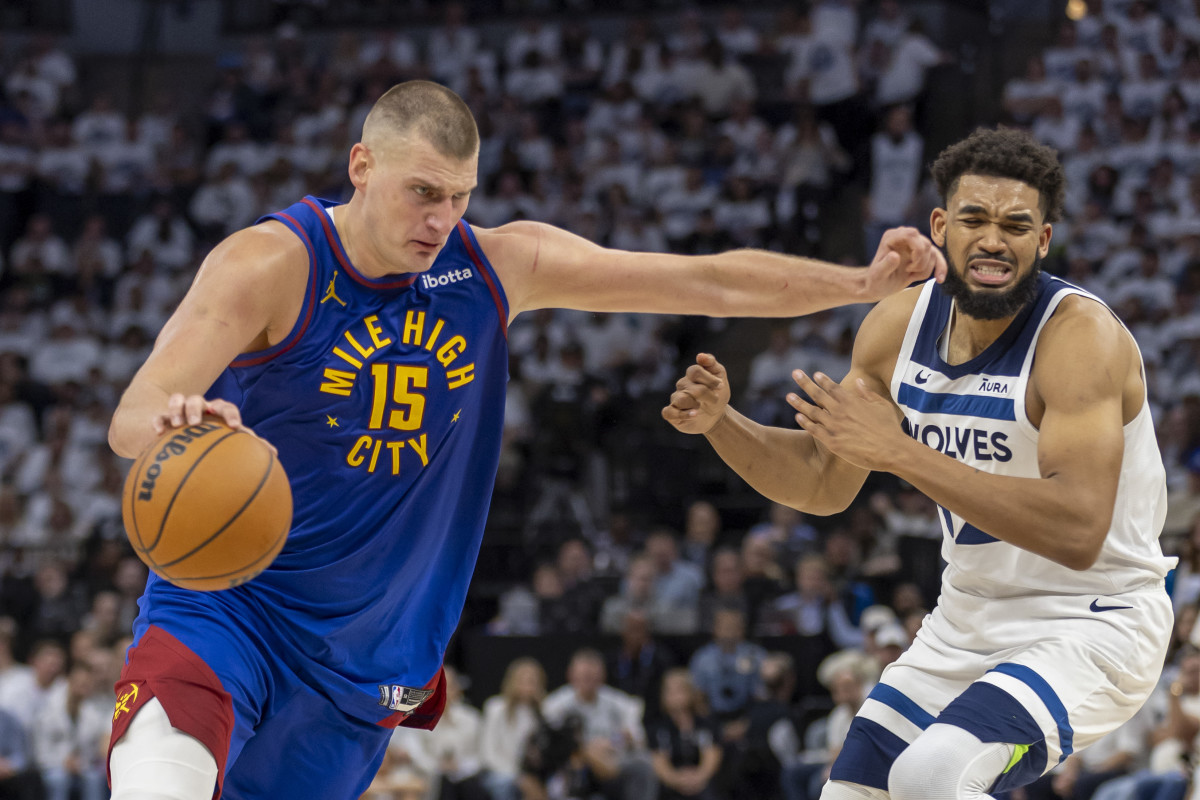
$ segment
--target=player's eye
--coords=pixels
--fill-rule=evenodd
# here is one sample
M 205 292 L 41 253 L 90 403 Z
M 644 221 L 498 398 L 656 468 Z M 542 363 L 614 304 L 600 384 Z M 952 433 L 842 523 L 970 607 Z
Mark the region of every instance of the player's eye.
M 429 195 L 430 191 L 429 187 L 421 186 L 414 186 L 413 191 L 419 196 L 424 197 Z

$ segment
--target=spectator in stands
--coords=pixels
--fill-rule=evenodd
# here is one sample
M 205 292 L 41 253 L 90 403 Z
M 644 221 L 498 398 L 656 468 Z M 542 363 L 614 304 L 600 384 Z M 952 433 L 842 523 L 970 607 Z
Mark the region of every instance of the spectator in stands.
M 742 611 L 735 607 L 717 609 L 714 613 L 712 641 L 696 651 L 689 662 L 689 667 L 696 685 L 707 699 L 709 708 L 722 725 L 722 740 L 728 742 L 742 739 L 746 730 L 746 713 L 760 686 L 760 668 L 768 652 L 759 645 L 746 640 L 745 617 Z
M 215 175 L 201 184 L 191 201 L 189 211 L 191 217 L 210 242 L 214 242 L 253 222 L 257 205 L 251 184 L 240 174 L 238 165 L 231 161 L 224 161 L 216 170 Z
M 875 662 L 859 650 L 843 650 L 828 656 L 818 668 L 818 679 L 829 690 L 834 706 L 832 713 L 806 731 L 806 751 L 801 760 L 785 767 L 782 780 L 786 800 L 817 800 L 828 777 L 830 767 L 842 747 L 852 719 L 867 697 L 879 674 Z
M 0 685 L 0 708 L 12 714 L 26 731 L 30 731 L 34 721 L 44 709 L 51 694 L 65 683 L 63 676 L 66 663 L 65 649 L 56 641 L 47 639 L 36 642 L 31 649 L 28 662 L 30 668 L 28 672 L 19 672 Z
M 911 108 L 900 104 L 886 110 L 882 128 L 870 138 L 870 187 L 864 202 L 864 212 L 866 236 L 865 251 L 874 254 L 885 229 L 900 224 L 908 224 L 916 221 L 916 209 L 923 165 L 924 139 L 914 128 Z
M 760 615 L 759 633 L 773 635 L 827 636 L 838 648 L 852 647 L 861 644 L 861 634 L 851 621 L 844 604 L 839 598 L 831 580 L 829 563 L 824 556 L 813 554 L 804 557 L 797 562 L 795 569 L 795 591 L 778 598 Z
M 677 535 L 669 529 L 661 528 L 650 534 L 646 541 L 645 550 L 655 569 L 655 575 L 653 595 L 655 605 L 670 614 L 690 615 L 690 630 L 694 632 L 696 622 L 694 613 L 704 582 L 703 572 L 699 566 L 680 558 Z M 677 630 L 684 633 L 682 624 Z
M 780 565 L 790 569 L 803 556 L 816 551 L 820 544 L 818 532 L 807 520 L 804 514 L 798 510 L 780 503 L 771 502 L 768 507 L 767 518 L 750 528 L 748 535 L 767 538 L 771 542 Z
M 556 562 L 557 573 L 562 586 L 562 596 L 558 603 L 564 610 L 558 612 L 564 616 L 564 628 L 570 631 L 587 632 L 595 629 L 604 597 L 604 587 L 595 579 L 591 545 L 582 537 L 570 537 L 559 546 Z
M 703 569 L 707 566 L 710 552 L 717 543 L 722 530 L 721 515 L 712 503 L 705 500 L 695 500 L 687 506 L 683 540 L 681 549 L 683 559 Z
M 664 633 L 679 633 L 690 629 L 686 619 L 678 628 L 679 619 L 673 618 L 672 609 L 660 603 L 655 596 L 656 571 L 653 560 L 647 555 L 643 554 L 631 558 L 619 593 L 605 600 L 600 614 L 600 629 L 606 633 L 613 634 L 621 631 L 627 614 L 631 611 L 640 611 L 648 618 L 652 629 Z
M 540 706 L 546 694 L 546 681 L 545 672 L 540 663 L 533 658 L 523 657 L 510 663 L 504 674 L 500 694 L 490 698 L 484 703 L 480 735 L 480 756 L 485 770 L 483 780 L 494 800 L 517 800 L 521 795 L 519 783 L 523 757 L 530 738 L 538 728 L 541 720 Z
M 1028 123 L 1044 111 L 1048 103 L 1058 95 L 1059 85 L 1047 77 L 1043 58 L 1039 55 L 1032 55 L 1027 60 L 1024 78 L 1019 80 L 1011 80 L 1006 83 L 1004 91 L 1004 108 L 1017 122 Z
M 644 610 L 633 609 L 625 612 L 620 631 L 620 644 L 607 655 L 607 672 L 612 686 L 643 701 L 647 723 L 653 720 L 660 711 L 661 689 L 662 678 L 676 662 L 673 654 L 654 639 L 650 619 Z
M 735 754 L 736 765 L 729 775 L 731 785 L 747 787 L 746 795 L 771 800 L 780 797 L 782 769 L 796 761 L 800 752 L 803 726 L 798 707 L 792 703 L 796 686 L 795 664 L 792 656 L 781 652 L 773 652 L 763 661 L 760 672 L 763 690 L 751 704 L 747 713 L 748 725 L 746 736 L 739 746 L 728 751 Z
M 34 758 L 47 791 L 47 800 L 69 800 L 74 790 L 82 800 L 104 800 L 108 796 L 105 761 L 108 737 L 111 725 L 111 701 L 106 694 L 100 694 L 94 671 L 89 664 L 80 662 L 72 665 L 65 680 L 51 690 L 31 726 Z
M 596 650 L 582 649 L 573 655 L 568 668 L 567 683 L 547 696 L 542 709 L 547 723 L 560 729 L 571 719 L 577 720 L 579 741 L 575 756 L 580 770 L 575 776 L 584 787 L 591 787 L 590 791 L 602 791 L 621 800 L 654 800 L 658 789 L 653 767 L 647 754 L 645 734 L 641 721 L 643 710 L 641 702 L 618 690 L 605 685 L 605 670 L 603 658 Z
M 682 800 L 687 797 L 702 800 L 717 800 L 721 797 L 715 788 L 714 779 L 721 762 L 720 731 L 716 722 L 703 714 L 704 701 L 687 668 L 674 668 L 662 678 L 661 714 L 649 727 L 649 739 L 653 754 L 654 770 L 660 784 L 659 797 L 663 800 Z
M 8 712 L 0 708 L 0 798 L 7 800 L 40 800 L 45 796 L 40 777 L 32 759 L 27 733 L 16 718 Z
M 446 709 L 436 728 L 428 732 L 410 728 L 397 727 L 388 746 L 389 750 L 403 750 L 415 767 L 427 776 L 437 788 L 438 797 L 444 800 L 490 800 L 483 776 L 480 748 L 481 714 L 463 700 L 463 679 L 453 667 L 446 666 L 445 670 L 446 680 Z
M 744 573 L 739 551 L 731 547 L 721 547 L 714 552 L 710 561 L 710 581 L 700 598 L 699 613 L 699 631 L 708 634 L 712 633 L 715 613 L 719 608 L 730 607 L 739 608 L 745 616 L 749 629 L 754 630 L 758 609 L 751 606 L 744 588 Z
M 718 40 L 710 40 L 702 47 L 700 60 L 692 74 L 691 94 L 699 98 L 702 108 L 709 117 L 720 119 L 728 116 L 738 101 L 752 101 L 756 98 L 757 90 L 750 71 L 734 58 L 728 55 Z

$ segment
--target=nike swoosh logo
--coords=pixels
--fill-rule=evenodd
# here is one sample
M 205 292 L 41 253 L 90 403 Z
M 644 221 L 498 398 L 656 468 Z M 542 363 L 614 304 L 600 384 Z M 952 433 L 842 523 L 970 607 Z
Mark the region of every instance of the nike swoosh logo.
M 1098 600 L 1093 600 L 1089 607 L 1090 611 L 1095 612 L 1100 612 L 1112 610 L 1131 609 L 1131 606 L 1116 605 L 1112 606 L 1100 606 Z
M 922 385 L 928 382 L 929 376 L 924 374 L 923 371 L 917 374 L 914 380 L 915 384 Z

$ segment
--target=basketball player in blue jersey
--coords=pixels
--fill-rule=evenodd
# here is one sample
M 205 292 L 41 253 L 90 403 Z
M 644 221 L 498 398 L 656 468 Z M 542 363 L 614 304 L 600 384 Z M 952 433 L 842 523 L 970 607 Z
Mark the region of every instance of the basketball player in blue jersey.
M 134 457 L 165 429 L 198 422 L 205 411 L 250 429 L 276 447 L 295 496 L 293 528 L 278 559 L 252 582 L 217 592 L 192 592 L 151 576 L 117 693 L 110 767 L 114 800 L 206 800 L 223 792 L 226 798 L 351 800 L 363 793 L 381 761 L 391 728 L 401 725 L 432 727 L 445 704 L 441 668 L 445 647 L 457 624 L 479 547 L 498 460 L 507 374 L 507 326 L 522 311 L 547 307 L 688 314 L 790 316 L 852 302 L 873 301 L 947 268 L 938 250 L 912 228 L 889 231 L 869 268 L 854 269 L 759 251 L 692 257 L 612 251 L 545 224 L 523 222 L 477 231 L 462 219 L 476 182 L 479 137 L 470 111 L 455 93 L 430 82 L 395 86 L 376 103 L 348 160 L 354 195 L 344 206 L 308 197 L 216 246 L 124 395 L 112 421 L 109 442 L 119 455 Z
M 711 355 L 701 354 L 682 379 L 662 415 L 685 433 L 703 433 L 726 462 L 765 496 L 804 511 L 827 515 L 848 507 L 871 470 L 889 471 L 919 488 L 940 505 L 947 565 L 936 610 L 926 618 L 912 647 L 887 669 L 857 715 L 821 796 L 825 800 L 940 800 L 977 799 L 1027 783 L 1122 724 L 1142 705 L 1160 675 L 1173 617 L 1163 581 L 1174 560 L 1164 558 L 1158 543 L 1166 501 L 1164 470 L 1154 435 L 1140 354 L 1129 332 L 1100 300 L 1039 270 L 1062 206 L 1064 177 L 1055 153 L 1019 131 L 980 131 L 941 153 L 932 171 L 945 205 L 931 212 L 931 237 L 946 253 L 951 270 L 943 285 L 928 282 L 888 298 L 872 309 L 857 335 L 850 372 L 840 384 L 823 375 L 792 374 L 811 402 L 789 394 L 801 431 L 758 426 L 730 408 L 725 370 Z

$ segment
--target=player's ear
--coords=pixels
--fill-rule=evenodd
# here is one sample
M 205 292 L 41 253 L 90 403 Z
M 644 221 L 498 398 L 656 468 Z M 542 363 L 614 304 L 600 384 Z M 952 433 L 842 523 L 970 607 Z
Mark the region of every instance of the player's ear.
M 349 159 L 348 174 L 352 184 L 357 189 L 365 188 L 369 174 L 374 164 L 374 158 L 372 153 L 362 142 L 358 142 L 352 148 Z
M 1049 223 L 1045 223 L 1039 237 L 1038 251 L 1040 256 L 1044 258 L 1048 254 L 1050 243 L 1052 236 L 1052 225 Z
M 937 207 L 931 212 L 930 223 L 930 239 L 939 247 L 945 247 L 945 234 L 947 218 L 947 212 L 945 208 Z

